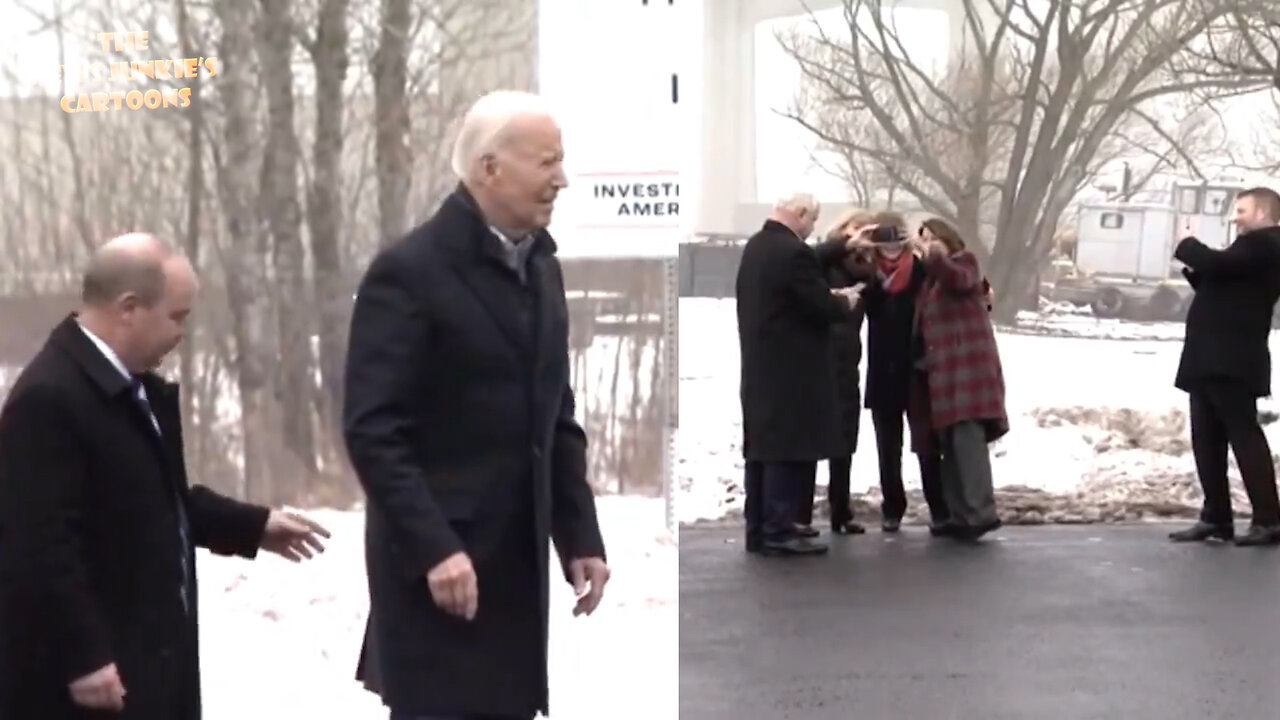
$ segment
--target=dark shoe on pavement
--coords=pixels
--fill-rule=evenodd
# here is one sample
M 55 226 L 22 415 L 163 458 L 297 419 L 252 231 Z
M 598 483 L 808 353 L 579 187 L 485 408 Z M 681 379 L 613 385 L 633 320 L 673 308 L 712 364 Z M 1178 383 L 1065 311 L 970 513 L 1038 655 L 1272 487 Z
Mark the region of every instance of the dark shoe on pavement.
M 948 521 L 929 523 L 929 529 L 930 535 L 934 537 L 949 537 L 955 534 L 958 526 L 948 520 Z
M 799 537 L 780 541 L 776 540 L 763 542 L 760 550 L 762 555 L 777 556 L 819 555 L 827 553 L 829 549 L 827 545 L 815 542 L 809 539 Z
M 1246 534 L 1235 539 L 1236 546 L 1264 546 L 1280 544 L 1280 526 L 1272 525 L 1262 526 L 1256 525 L 1252 525 Z
M 901 525 L 901 519 L 887 519 L 882 521 L 882 531 L 886 533 L 896 533 L 900 531 Z
M 798 537 L 807 538 L 817 538 L 821 533 L 810 525 L 806 525 L 796 524 L 794 528 L 795 535 Z
M 1201 542 L 1212 539 L 1224 541 L 1231 541 L 1234 537 L 1234 528 L 1232 524 L 1214 524 L 1201 521 L 1191 527 L 1183 530 L 1173 532 L 1169 534 L 1169 539 L 1174 542 Z
M 840 535 L 858 535 L 865 534 L 866 530 L 865 526 L 851 520 L 840 523 L 833 524 L 832 529 L 832 533 Z
M 744 546 L 747 553 L 759 553 L 762 545 L 762 538 L 757 535 L 749 534 L 746 537 Z

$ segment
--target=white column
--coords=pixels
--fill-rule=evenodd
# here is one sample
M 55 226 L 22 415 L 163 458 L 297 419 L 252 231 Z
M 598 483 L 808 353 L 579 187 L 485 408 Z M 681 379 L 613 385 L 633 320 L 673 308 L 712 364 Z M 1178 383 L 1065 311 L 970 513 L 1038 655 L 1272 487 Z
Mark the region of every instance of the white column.
M 738 0 L 704 0 L 702 75 L 701 173 L 698 188 L 699 200 L 695 231 L 698 235 L 733 232 L 735 210 L 738 202 L 755 200 L 754 43 L 754 26 L 744 27 L 745 6 L 751 3 Z

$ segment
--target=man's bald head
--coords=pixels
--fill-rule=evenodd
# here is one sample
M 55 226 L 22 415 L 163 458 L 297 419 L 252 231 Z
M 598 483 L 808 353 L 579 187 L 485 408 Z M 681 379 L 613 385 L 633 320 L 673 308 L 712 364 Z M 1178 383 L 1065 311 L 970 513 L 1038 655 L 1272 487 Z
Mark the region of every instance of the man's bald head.
M 153 235 L 145 233 L 129 233 L 112 239 L 97 248 L 92 257 L 82 282 L 82 302 L 88 307 L 103 307 L 114 302 L 127 293 L 136 295 L 140 305 L 151 307 L 163 297 L 166 285 L 166 266 L 175 261 L 185 263 L 164 241 Z
M 198 285 L 194 270 L 188 260 L 156 236 L 144 233 L 129 233 L 106 242 L 94 252 L 83 280 L 80 322 L 114 350 L 132 373 L 156 368 L 168 353 L 181 341 Z

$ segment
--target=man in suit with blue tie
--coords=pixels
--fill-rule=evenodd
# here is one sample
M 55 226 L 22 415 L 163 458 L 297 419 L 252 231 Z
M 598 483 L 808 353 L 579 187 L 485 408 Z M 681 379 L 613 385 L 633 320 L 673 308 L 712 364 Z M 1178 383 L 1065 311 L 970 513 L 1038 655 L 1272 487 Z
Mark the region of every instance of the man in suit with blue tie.
M 322 549 L 318 537 L 328 533 L 306 518 L 236 501 L 200 486 L 189 486 L 184 466 L 178 389 L 153 371 L 179 342 L 198 287 L 191 264 L 154 236 L 130 233 L 99 247 L 83 280 L 82 309 L 64 320 L 20 375 L 0 409 L 0 717 L 50 720 L 113 717 L 129 720 L 198 720 L 200 705 L 194 546 L 251 559 L 262 548 L 296 560 Z

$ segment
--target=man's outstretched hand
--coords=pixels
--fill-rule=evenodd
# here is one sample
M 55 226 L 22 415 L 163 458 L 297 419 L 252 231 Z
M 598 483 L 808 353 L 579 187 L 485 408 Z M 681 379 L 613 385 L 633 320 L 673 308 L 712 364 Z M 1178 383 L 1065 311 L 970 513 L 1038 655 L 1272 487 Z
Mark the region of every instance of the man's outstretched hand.
M 604 588 L 610 577 L 610 570 L 602 558 L 591 557 L 572 560 L 569 567 L 575 593 L 578 599 L 573 611 L 573 616 L 590 615 L 597 608 L 603 596 Z
M 314 521 L 299 514 L 272 509 L 268 517 L 262 541 L 262 549 L 279 555 L 295 562 L 310 558 L 325 550 L 320 538 L 330 538 L 330 532 Z

